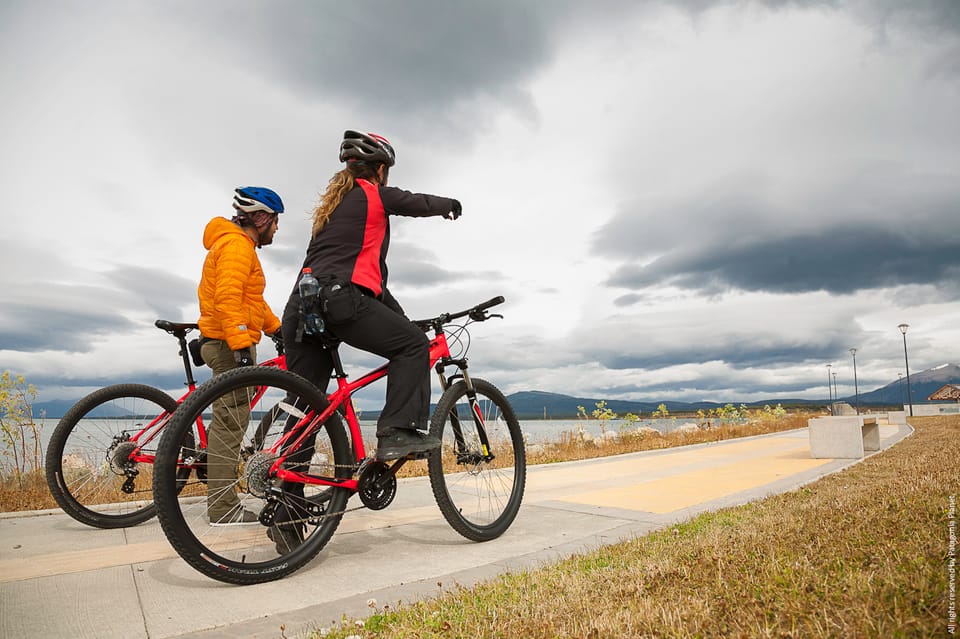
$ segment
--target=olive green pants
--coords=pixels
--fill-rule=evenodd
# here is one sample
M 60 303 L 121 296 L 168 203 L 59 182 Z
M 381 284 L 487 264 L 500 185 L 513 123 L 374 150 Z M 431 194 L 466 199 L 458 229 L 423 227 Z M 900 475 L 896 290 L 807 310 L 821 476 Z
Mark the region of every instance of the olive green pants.
M 239 457 L 244 435 L 248 427 L 252 392 L 245 389 L 240 389 L 213 401 L 213 417 L 207 431 L 207 484 L 208 488 L 207 509 L 211 522 L 220 520 L 241 507 L 236 490 L 238 478 Z M 224 340 L 204 341 L 200 352 L 204 360 L 211 368 L 215 376 L 237 367 L 233 352 Z M 251 346 L 250 353 L 256 361 L 256 346 Z

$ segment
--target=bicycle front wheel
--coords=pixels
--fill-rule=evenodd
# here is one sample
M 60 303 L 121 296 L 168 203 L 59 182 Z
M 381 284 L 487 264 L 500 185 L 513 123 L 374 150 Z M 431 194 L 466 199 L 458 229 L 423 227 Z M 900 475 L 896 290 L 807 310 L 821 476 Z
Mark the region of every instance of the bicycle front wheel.
M 83 398 L 66 413 L 53 431 L 45 457 L 46 480 L 51 494 L 62 509 L 79 522 L 99 528 L 117 528 L 135 525 L 151 518 L 155 513 L 152 486 L 152 466 L 148 463 L 135 460 L 152 458 L 159 440 L 158 433 L 177 407 L 177 402 L 161 390 L 140 384 L 118 384 L 100 389 Z
M 509 403 L 500 391 L 491 384 L 481 379 L 473 379 L 477 412 L 472 408 L 466 382 L 459 381 L 448 388 L 441 397 L 431 420 L 430 434 L 442 440 L 441 450 L 431 453 L 428 463 L 431 486 L 438 505 L 447 522 L 461 535 L 475 541 L 486 541 L 499 537 L 508 529 L 519 511 L 525 486 L 526 468 L 525 449 L 519 424 Z M 489 444 L 489 455 L 485 454 L 478 427 L 482 422 Z
M 169 541 L 180 556 L 201 573 L 228 584 L 254 584 L 278 579 L 302 567 L 320 552 L 336 530 L 352 490 L 302 482 L 281 482 L 272 470 L 281 455 L 286 456 L 283 468 L 329 480 L 351 478 L 354 466 L 348 439 L 336 414 L 320 425 L 309 426 L 328 405 L 323 393 L 307 380 L 289 371 L 264 367 L 241 367 L 221 374 L 202 385 L 179 407 L 162 436 L 155 465 L 154 488 L 160 522 Z M 206 425 L 205 481 L 179 489 L 176 474 L 180 441 L 202 424 Z M 289 429 L 296 433 L 315 428 L 315 437 L 296 443 L 296 437 L 282 438 Z

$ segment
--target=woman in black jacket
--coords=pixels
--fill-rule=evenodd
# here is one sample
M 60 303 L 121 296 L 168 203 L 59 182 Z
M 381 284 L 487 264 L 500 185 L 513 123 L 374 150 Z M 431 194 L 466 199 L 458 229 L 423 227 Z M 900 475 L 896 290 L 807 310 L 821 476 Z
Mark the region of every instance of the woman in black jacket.
M 344 133 L 339 158 L 347 166 L 332 177 L 313 215 L 312 237 L 302 267 L 309 267 L 327 292 L 324 318 L 327 330 L 347 344 L 389 359 L 386 399 L 377 424 L 377 460 L 384 461 L 439 448 L 440 440 L 425 434 L 429 412 L 430 389 L 429 366 L 429 343 L 425 333 L 408 319 L 387 288 L 387 258 L 390 236 L 390 215 L 419 217 L 440 216 L 456 220 L 461 214 L 461 204 L 455 199 L 411 192 L 387 186 L 389 170 L 395 163 L 395 149 L 381 136 L 349 130 Z M 288 369 L 300 374 L 325 391 L 332 371 L 332 359 L 318 338 L 304 333 L 299 292 L 296 285 L 283 312 L 282 326 Z M 291 493 L 303 485 L 288 487 Z

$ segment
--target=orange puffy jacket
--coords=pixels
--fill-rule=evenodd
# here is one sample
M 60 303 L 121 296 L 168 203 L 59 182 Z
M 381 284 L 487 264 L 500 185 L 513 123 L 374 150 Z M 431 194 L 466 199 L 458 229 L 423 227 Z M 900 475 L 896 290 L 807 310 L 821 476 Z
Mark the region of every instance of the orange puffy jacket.
M 225 340 L 232 350 L 243 349 L 260 342 L 262 332 L 272 334 L 280 328 L 280 321 L 264 300 L 265 277 L 253 242 L 238 225 L 222 217 L 211 219 L 204 230 L 203 243 L 208 252 L 204 263 L 198 291 L 200 309 L 199 328 L 203 336 L 212 339 Z

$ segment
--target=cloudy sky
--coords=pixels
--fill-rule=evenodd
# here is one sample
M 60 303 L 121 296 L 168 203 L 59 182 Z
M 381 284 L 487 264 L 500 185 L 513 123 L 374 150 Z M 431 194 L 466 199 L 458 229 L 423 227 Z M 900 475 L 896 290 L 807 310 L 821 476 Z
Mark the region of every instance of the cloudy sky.
M 389 137 L 399 153 L 390 181 L 398 187 L 459 198 L 465 210 L 461 220 L 397 218 L 392 227 L 390 287 L 412 318 L 453 311 L 502 293 L 504 320 L 475 326 L 470 353 L 473 371 L 510 392 L 535 389 L 587 397 L 733 401 L 826 397 L 826 363 L 833 363 L 841 395 L 854 393 L 850 347 L 856 347 L 860 390 L 886 385 L 904 371 L 900 322 L 907 322 L 912 372 L 960 359 L 960 4 L 952 0 L 652 1 L 304 2 L 34 2 L 0 2 L 0 159 L 3 249 L 0 253 L 0 368 L 22 373 L 40 389 L 40 401 L 76 397 L 109 382 L 140 381 L 176 391 L 182 380 L 173 340 L 152 326 L 157 317 L 195 322 L 203 227 L 213 215 L 229 215 L 233 187 L 264 184 L 280 192 L 286 205 L 275 244 L 262 250 L 269 302 L 279 313 L 296 277 L 308 239 L 310 210 L 338 165 L 337 150 L 344 128 L 366 129 Z M 379 363 L 370 355 L 346 352 L 352 371 Z M 363 400 L 371 407 L 380 402 L 382 386 Z

